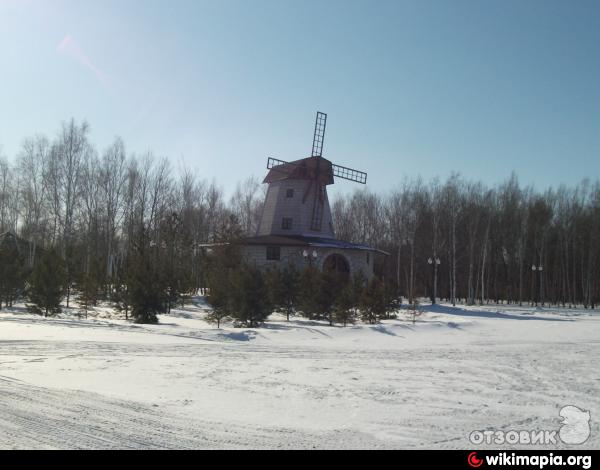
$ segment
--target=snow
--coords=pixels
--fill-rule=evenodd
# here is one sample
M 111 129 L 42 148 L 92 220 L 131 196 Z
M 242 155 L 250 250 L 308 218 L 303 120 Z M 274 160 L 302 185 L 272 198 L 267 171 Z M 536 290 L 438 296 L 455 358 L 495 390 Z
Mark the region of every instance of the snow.
M 585 447 L 600 448 L 600 393 L 600 314 L 591 310 L 519 307 L 503 305 L 464 307 L 422 305 L 423 312 L 414 325 L 406 312 L 400 311 L 396 320 L 387 320 L 378 325 L 359 325 L 345 328 L 299 318 L 287 322 L 277 313 L 261 328 L 217 328 L 204 320 L 208 307 L 199 298 L 196 304 L 160 317 L 159 325 L 133 325 L 107 307 L 98 307 L 87 319 L 74 316 L 72 310 L 53 319 L 32 315 L 22 308 L 0 311 L 0 448 L 471 448 L 468 436 L 473 430 L 559 429 L 559 409 L 570 404 L 591 411 L 593 432 Z

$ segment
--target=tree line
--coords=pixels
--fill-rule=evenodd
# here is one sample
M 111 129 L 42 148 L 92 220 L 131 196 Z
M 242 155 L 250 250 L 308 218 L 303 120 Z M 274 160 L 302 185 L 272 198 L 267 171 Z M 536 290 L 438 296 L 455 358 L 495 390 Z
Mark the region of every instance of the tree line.
M 25 293 L 26 283 L 32 289 L 34 279 L 54 283 L 47 288 L 57 294 L 45 297 L 61 300 L 71 307 L 73 291 L 86 308 L 102 299 L 114 301 L 119 308 L 138 321 L 155 321 L 157 313 L 167 312 L 175 302 L 184 300 L 206 282 L 204 269 L 205 245 L 222 240 L 222 234 L 233 223 L 246 233 L 254 231 L 262 202 L 261 188 L 256 178 L 249 178 L 237 187 L 230 199 L 215 182 L 207 182 L 185 167 L 176 172 L 166 158 L 158 158 L 150 152 L 141 155 L 127 154 L 123 140 L 117 137 L 107 148 L 99 151 L 90 140 L 90 128 L 87 122 L 71 120 L 63 123 L 53 138 L 39 134 L 25 138 L 12 164 L 0 155 L 0 233 L 11 233 L 28 242 L 26 249 L 21 249 L 18 258 L 11 244 L 2 244 L 0 261 L 10 259 L 13 265 L 3 262 L 0 297 L 9 299 Z M 51 314 L 59 308 L 55 300 L 47 300 L 41 310 Z M 30 294 L 40 303 L 43 296 Z
M 327 321 L 330 326 L 354 324 L 359 319 L 366 323 L 374 324 L 384 319 L 394 318 L 398 303 L 394 291 L 377 276 L 368 281 L 360 271 L 352 275 L 331 270 L 320 270 L 311 264 L 301 269 L 292 263 L 263 271 L 247 263 L 240 255 L 238 247 L 234 242 L 216 245 L 208 261 L 207 272 L 208 300 L 213 308 L 207 319 L 220 327 L 221 321 L 231 321 L 240 326 L 258 326 L 275 311 L 285 314 L 288 322 L 292 316 L 299 314 L 308 319 Z M 239 237 L 232 232 L 228 241 L 233 242 Z
M 456 174 L 443 181 L 436 179 L 426 183 L 420 178 L 402 181 L 395 190 L 384 196 L 363 190 L 337 198 L 331 207 L 337 237 L 355 242 L 371 244 L 390 253 L 379 273 L 389 282 L 393 284 L 398 294 L 412 302 L 417 297 L 443 298 L 455 304 L 458 300 L 470 304 L 496 302 L 537 305 L 582 306 L 595 309 L 600 295 L 600 183 L 586 180 L 574 187 L 561 186 L 540 192 L 531 187 L 522 187 L 514 174 L 505 182 L 494 187 L 467 180 Z
M 105 149 L 97 149 L 90 140 L 90 125 L 72 120 L 62 123 L 54 136 L 34 135 L 26 138 L 11 163 L 0 155 L 0 233 L 12 232 L 30 244 L 17 258 L 8 246 L 0 249 L 0 296 L 6 306 L 25 293 L 25 288 L 52 281 L 58 284 L 38 293 L 36 299 L 57 297 L 69 307 L 74 292 L 86 308 L 105 298 L 138 321 L 155 321 L 155 317 L 209 284 L 207 245 L 225 240 L 232 235 L 254 235 L 260 216 L 265 188 L 253 176 L 238 185 L 230 198 L 215 182 L 206 181 L 187 168 L 174 169 L 166 158 L 158 158 L 151 153 L 128 155 L 123 140 L 118 137 Z M 469 303 L 502 302 L 595 307 L 600 293 L 598 260 L 600 256 L 600 183 L 585 181 L 574 187 L 562 186 L 541 191 L 521 186 L 515 176 L 493 188 L 454 175 L 446 180 L 403 179 L 394 190 L 384 195 L 362 190 L 335 198 L 331 207 L 337 238 L 370 244 L 390 253 L 376 270 L 386 292 L 393 292 L 396 299 L 415 303 L 417 298 L 425 296 Z M 49 271 L 34 273 L 36 267 Z M 53 300 L 48 312 L 57 307 Z

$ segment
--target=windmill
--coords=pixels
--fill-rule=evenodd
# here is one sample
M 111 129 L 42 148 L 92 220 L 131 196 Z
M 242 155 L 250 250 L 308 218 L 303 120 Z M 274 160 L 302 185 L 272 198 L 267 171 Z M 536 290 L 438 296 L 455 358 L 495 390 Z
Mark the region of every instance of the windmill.
M 316 117 L 311 155 L 291 162 L 268 157 L 267 166 L 268 172 L 262 183 L 268 184 L 259 223 L 254 236 L 243 237 L 235 243 L 240 246 L 242 256 L 247 263 L 266 270 L 292 264 L 301 269 L 310 265 L 325 271 L 334 271 L 343 276 L 352 276 L 360 271 L 368 281 L 374 274 L 376 260 L 388 254 L 374 247 L 336 238 L 326 187 L 334 183 L 334 177 L 366 185 L 367 176 L 365 172 L 335 164 L 323 157 L 323 149 L 327 118 L 326 114 L 318 112 Z
M 366 185 L 367 173 L 335 164 L 322 157 L 327 117 L 325 113 L 317 112 L 312 148 L 311 157 L 292 162 L 285 161 L 269 157 L 267 164 L 267 169 L 280 174 L 280 178 L 269 178 L 264 181 L 269 182 L 278 179 L 297 179 L 308 180 L 309 184 L 305 186 L 302 197 L 302 205 L 309 203 L 311 208 L 309 229 L 317 233 L 322 231 L 324 213 L 329 213 L 326 191 L 326 186 L 334 183 L 334 177 L 355 182 Z

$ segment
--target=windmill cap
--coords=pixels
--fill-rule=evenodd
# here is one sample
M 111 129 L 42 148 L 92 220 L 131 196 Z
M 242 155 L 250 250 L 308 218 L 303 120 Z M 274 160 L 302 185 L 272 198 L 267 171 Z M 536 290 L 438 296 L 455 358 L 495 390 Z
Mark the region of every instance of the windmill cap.
M 317 168 L 318 170 L 318 179 L 321 184 L 325 185 L 329 185 L 334 183 L 332 164 L 330 161 L 321 157 L 310 157 L 286 163 L 272 167 L 262 183 L 272 183 L 285 180 L 315 180 L 317 177 Z

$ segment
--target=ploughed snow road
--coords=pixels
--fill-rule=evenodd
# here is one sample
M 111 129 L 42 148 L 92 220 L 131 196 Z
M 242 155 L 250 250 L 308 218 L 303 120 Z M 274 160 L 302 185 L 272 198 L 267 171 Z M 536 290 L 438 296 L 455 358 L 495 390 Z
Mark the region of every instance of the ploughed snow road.
M 391 319 L 380 325 L 337 329 L 300 319 L 289 323 L 276 318 L 261 329 L 217 329 L 203 322 L 203 311 L 191 308 L 161 318 L 162 325 L 140 327 L 115 319 L 46 319 L 21 313 L 0 314 L 0 448 L 420 448 L 470 448 L 469 433 L 475 430 L 554 430 L 560 427 L 559 409 L 569 404 L 591 411 L 591 435 L 584 447 L 600 448 L 600 315 L 581 311 L 530 311 L 523 309 L 433 307 L 416 323 Z
M 113 399 L 97 394 L 86 392 L 48 389 L 0 377 L 0 448 L 5 449 L 193 449 L 230 448 L 288 448 L 339 447 L 383 447 L 384 443 L 374 441 L 367 435 L 363 436 L 353 433 L 337 432 L 312 435 L 289 429 L 263 428 L 249 425 L 243 426 L 203 421 L 163 411 L 154 407 L 135 402 Z

